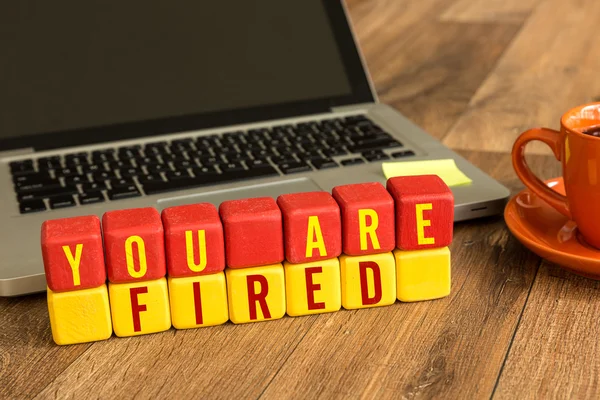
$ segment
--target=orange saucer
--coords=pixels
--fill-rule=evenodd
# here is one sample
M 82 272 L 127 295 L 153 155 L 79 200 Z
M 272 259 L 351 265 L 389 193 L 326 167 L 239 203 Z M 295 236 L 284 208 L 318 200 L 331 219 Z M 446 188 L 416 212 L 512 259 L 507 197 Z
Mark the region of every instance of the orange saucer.
M 507 205 L 504 212 L 505 221 L 513 235 L 528 248 L 539 256 L 559 265 L 572 272 L 596 280 L 600 280 L 600 250 L 594 248 L 587 244 L 578 232 L 576 224 L 555 210 L 528 190 L 524 190 L 511 199 Z M 546 181 L 547 185 L 559 193 L 565 194 L 563 178 L 561 177 Z

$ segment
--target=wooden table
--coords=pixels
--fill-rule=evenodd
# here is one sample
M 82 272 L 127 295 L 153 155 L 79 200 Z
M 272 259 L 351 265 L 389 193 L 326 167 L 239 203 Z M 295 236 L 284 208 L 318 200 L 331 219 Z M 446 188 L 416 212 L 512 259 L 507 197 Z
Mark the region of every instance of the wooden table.
M 274 398 L 340 398 L 344 397 L 431 398 L 598 397 L 600 378 L 600 284 L 563 271 L 529 252 L 509 234 L 501 216 L 457 224 L 453 244 L 452 295 L 442 300 L 312 316 L 237 326 L 230 323 L 217 327 L 179 331 L 63 347 L 52 343 L 44 294 L 0 300 L 0 397 L 71 397 Z M 600 41 L 597 36 L 600 5 L 598 0 L 355 0 L 348 5 L 381 101 L 392 105 L 516 192 L 523 187 L 512 171 L 508 153 L 514 139 L 522 130 L 536 125 L 557 126 L 559 115 L 570 107 L 600 98 Z M 531 165 L 545 178 L 559 175 L 559 166 L 542 145 L 532 147 Z

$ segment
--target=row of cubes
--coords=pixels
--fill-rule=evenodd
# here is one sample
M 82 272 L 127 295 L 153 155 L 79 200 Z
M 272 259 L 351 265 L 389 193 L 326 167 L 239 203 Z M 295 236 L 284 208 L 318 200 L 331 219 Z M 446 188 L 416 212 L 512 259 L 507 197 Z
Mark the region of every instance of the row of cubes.
M 237 269 L 228 268 L 223 272 L 197 276 L 160 278 L 154 280 L 104 284 L 94 288 L 62 292 L 48 291 L 48 303 L 53 337 L 56 344 L 70 344 L 108 339 L 114 332 L 117 336 L 124 337 L 166 331 L 172 326 L 182 329 L 219 325 L 229 320 L 236 324 L 277 319 L 286 315 L 297 316 L 336 311 L 341 308 L 354 309 L 391 305 L 396 301 L 414 301 L 429 300 L 446 296 L 450 293 L 450 255 L 448 247 L 434 249 L 390 252 L 356 256 L 346 256 L 299 264 L 288 263 Z
M 42 225 L 42 251 L 48 287 L 54 292 L 88 289 L 103 286 L 107 278 L 113 284 L 156 280 L 164 277 L 179 278 L 219 273 L 227 267 L 234 270 L 284 262 L 299 264 L 336 258 L 342 254 L 353 256 L 388 253 L 396 248 L 408 251 L 447 247 L 452 239 L 453 215 L 453 193 L 437 175 L 425 176 L 397 177 L 387 180 L 387 190 L 379 183 L 352 184 L 335 187 L 331 194 L 324 192 L 285 194 L 275 200 L 269 197 L 226 201 L 217 209 L 211 204 L 197 204 L 167 208 L 160 215 L 155 208 L 146 208 L 109 211 L 103 215 L 102 224 L 96 216 L 49 220 Z

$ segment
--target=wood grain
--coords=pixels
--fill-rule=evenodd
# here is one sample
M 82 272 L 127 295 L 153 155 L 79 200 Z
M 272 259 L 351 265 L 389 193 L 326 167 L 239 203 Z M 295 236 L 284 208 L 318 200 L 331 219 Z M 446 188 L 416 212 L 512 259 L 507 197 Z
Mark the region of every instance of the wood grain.
M 497 60 L 519 29 L 519 24 L 474 23 L 470 24 L 438 21 L 438 15 L 448 3 L 430 1 L 387 2 L 375 1 L 369 2 L 370 8 L 364 3 L 359 3 L 367 10 L 355 19 L 358 40 L 361 46 L 381 102 L 391 105 L 436 137 L 442 138 L 466 109 L 473 95 L 495 65 Z
M 504 21 L 519 22 L 526 19 L 537 4 L 544 0 L 459 0 L 454 2 L 441 16 L 441 20 L 448 20 L 465 22 L 486 21 L 495 21 L 493 22 Z
M 600 2 L 593 0 L 546 0 L 539 5 L 523 27 L 518 36 L 502 57 L 497 66 L 472 99 L 467 110 L 444 139 L 444 143 L 454 148 L 474 149 L 491 151 L 501 149 L 508 151 L 517 136 L 526 129 L 537 126 L 545 126 L 558 128 L 560 116 L 570 108 L 594 100 L 600 93 L 600 80 L 596 78 L 600 65 L 600 43 L 595 36 L 581 33 L 596 29 L 600 11 Z M 550 154 L 550 150 L 542 143 L 533 143 L 527 147 L 531 153 Z
M 569 398 L 574 399 L 597 398 L 600 391 L 600 328 L 598 317 L 600 313 L 600 282 L 591 280 L 577 276 L 549 263 L 544 262 L 539 270 L 526 308 L 497 388 L 494 399 L 513 398 L 516 392 L 522 398 Z
M 10 399 L 32 397 L 45 387 L 67 367 L 89 348 L 91 344 L 84 344 L 66 347 L 56 346 L 52 340 L 46 303 L 45 293 L 37 295 L 15 298 L 0 298 L 0 398 Z

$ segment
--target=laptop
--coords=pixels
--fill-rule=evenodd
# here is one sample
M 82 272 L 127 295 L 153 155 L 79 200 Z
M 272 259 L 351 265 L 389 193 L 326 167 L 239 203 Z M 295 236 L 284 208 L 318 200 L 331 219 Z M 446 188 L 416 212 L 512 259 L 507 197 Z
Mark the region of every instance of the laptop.
M 502 213 L 509 191 L 385 104 L 379 103 L 354 38 L 343 2 L 334 0 L 174 1 L 170 3 L 141 1 L 87 3 L 71 0 L 54 2 L 37 2 L 34 7 L 13 1 L 0 6 L 1 46 L 3 54 L 0 71 L 0 296 L 15 296 L 46 290 L 40 247 L 40 226 L 44 220 L 94 214 L 100 216 L 108 210 L 153 206 L 160 210 L 172 206 L 202 202 L 220 203 L 224 200 L 318 190 L 330 191 L 335 185 L 386 180 L 381 170 L 383 161 L 452 159 L 473 183 L 454 187 L 456 221 Z

